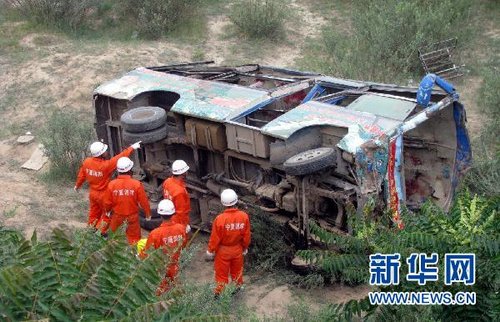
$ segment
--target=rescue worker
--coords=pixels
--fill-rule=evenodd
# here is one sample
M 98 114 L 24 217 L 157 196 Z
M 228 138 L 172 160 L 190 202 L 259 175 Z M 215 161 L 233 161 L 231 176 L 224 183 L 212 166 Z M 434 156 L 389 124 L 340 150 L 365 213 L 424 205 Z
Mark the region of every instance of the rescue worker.
M 174 283 L 179 270 L 178 260 L 179 260 L 181 249 L 187 244 L 187 237 L 184 225 L 172 221 L 173 217 L 176 212 L 175 206 L 171 200 L 165 199 L 158 203 L 157 212 L 161 217 L 163 221 L 161 225 L 150 233 L 145 246 L 144 251 L 145 252 L 152 246 L 156 249 L 161 247 L 164 253 L 168 255 L 169 262 L 166 266 L 165 276 L 161 282 L 155 294 L 159 296 L 170 289 Z M 144 252 L 141 257 L 145 257 L 147 256 Z
M 108 185 L 105 196 L 104 203 L 105 208 L 108 214 L 112 210 L 110 225 L 110 229 L 114 232 L 126 221 L 127 225 L 126 234 L 129 244 L 134 246 L 141 238 L 141 232 L 139 220 L 139 205 L 144 210 L 146 219 L 151 220 L 151 212 L 149 203 L 143 186 L 141 182 L 131 177 L 132 173 L 133 161 L 126 157 L 121 157 L 117 163 L 117 169 L 119 173 L 116 179 L 112 180 Z
M 86 180 L 89 185 L 89 211 L 88 224 L 100 230 L 102 234 L 106 233 L 109 223 L 109 217 L 106 216 L 104 209 L 103 200 L 105 191 L 117 164 L 117 160 L 122 157 L 130 155 L 133 151 L 140 148 L 140 141 L 133 144 L 119 154 L 110 159 L 107 145 L 98 141 L 91 144 L 90 148 L 91 156 L 84 160 L 78 174 L 74 189 L 76 192 Z
M 175 160 L 172 165 L 172 170 L 173 176 L 163 182 L 163 197 L 172 201 L 177 211 L 171 220 L 174 222 L 184 225 L 186 227 L 186 231 L 188 234 L 190 230 L 190 218 L 189 216 L 191 208 L 189 195 L 186 188 L 185 180 L 189 167 L 185 161 L 181 160 Z
M 216 297 L 221 293 L 228 281 L 229 274 L 240 290 L 243 283 L 243 256 L 247 254 L 251 238 L 250 225 L 248 214 L 240 210 L 235 207 L 238 201 L 238 197 L 234 190 L 230 189 L 224 189 L 221 194 L 221 202 L 226 208 L 222 213 L 217 216 L 213 222 L 211 234 L 208 245 L 208 249 L 206 253 L 208 259 L 216 258 L 214 263 L 216 287 L 215 292 Z

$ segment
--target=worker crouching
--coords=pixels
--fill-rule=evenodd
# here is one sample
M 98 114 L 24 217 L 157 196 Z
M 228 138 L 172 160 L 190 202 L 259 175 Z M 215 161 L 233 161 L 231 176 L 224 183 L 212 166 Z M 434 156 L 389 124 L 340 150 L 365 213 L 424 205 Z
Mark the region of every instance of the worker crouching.
M 161 247 L 164 253 L 168 255 L 168 261 L 166 268 L 165 276 L 161 282 L 155 294 L 159 296 L 170 289 L 174 285 L 179 269 L 179 259 L 181 250 L 187 243 L 186 227 L 171 220 L 176 212 L 172 201 L 167 199 L 168 200 L 162 200 L 158 205 L 157 212 L 161 217 L 163 221 L 162 224 L 151 232 L 148 238 L 143 252 L 141 255 L 142 258 L 146 257 L 145 252 L 152 246 L 156 249 Z
M 141 232 L 139 220 L 139 205 L 144 210 L 146 219 L 150 220 L 151 216 L 151 212 L 149 203 L 143 186 L 141 182 L 132 178 L 132 173 L 133 161 L 126 157 L 121 157 L 117 163 L 117 169 L 119 173 L 118 177 L 110 182 L 107 189 L 105 199 L 105 207 L 107 212 L 112 212 L 110 224 L 110 228 L 114 233 L 125 221 L 127 225 L 126 234 L 129 244 L 133 245 L 141 239 Z
M 247 253 L 251 238 L 249 215 L 235 207 L 238 201 L 238 197 L 234 190 L 228 189 L 221 192 L 221 203 L 226 207 L 225 211 L 218 215 L 213 222 L 207 253 L 208 258 L 215 258 L 214 265 L 216 286 L 215 293 L 217 297 L 229 282 L 229 274 L 239 289 L 243 283 L 243 270 L 244 256 Z

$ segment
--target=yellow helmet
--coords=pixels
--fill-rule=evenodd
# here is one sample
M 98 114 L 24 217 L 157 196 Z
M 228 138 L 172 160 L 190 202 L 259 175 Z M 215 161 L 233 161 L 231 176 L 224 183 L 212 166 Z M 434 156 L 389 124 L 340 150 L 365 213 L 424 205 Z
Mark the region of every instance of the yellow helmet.
M 144 238 L 140 239 L 137 243 L 137 253 L 141 253 L 142 251 L 145 247 L 147 242 L 147 238 Z

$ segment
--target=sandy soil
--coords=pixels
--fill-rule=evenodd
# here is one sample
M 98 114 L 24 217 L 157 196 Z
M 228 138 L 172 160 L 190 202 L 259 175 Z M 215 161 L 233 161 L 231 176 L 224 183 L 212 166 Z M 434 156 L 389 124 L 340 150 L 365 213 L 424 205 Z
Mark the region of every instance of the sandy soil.
M 311 308 L 315 310 L 320 308 L 320 306 L 329 303 L 342 303 L 354 299 L 363 299 L 368 293 L 371 287 L 365 286 L 349 287 L 336 284 L 308 290 L 304 289 L 299 289 L 285 284 L 281 284 L 261 274 L 253 273 L 244 273 L 245 290 L 236 297 L 236 301 L 242 302 L 252 311 L 256 313 L 259 317 L 274 318 L 285 317 L 291 304 L 303 301 Z M 213 262 L 208 262 L 204 260 L 205 256 L 206 245 L 208 241 L 208 234 L 198 235 L 193 245 L 197 247 L 197 251 L 189 265 L 182 274 L 183 278 L 190 281 L 196 281 L 200 283 L 212 283 L 214 280 Z

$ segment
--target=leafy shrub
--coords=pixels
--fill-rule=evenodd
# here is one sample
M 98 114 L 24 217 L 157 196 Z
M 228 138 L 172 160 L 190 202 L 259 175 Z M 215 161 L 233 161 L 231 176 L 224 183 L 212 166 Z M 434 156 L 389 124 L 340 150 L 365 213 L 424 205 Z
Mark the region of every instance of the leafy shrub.
M 314 234 L 329 245 L 335 245 L 340 251 L 320 250 L 299 250 L 298 255 L 309 261 L 316 263 L 335 278 L 348 281 L 367 282 L 369 269 L 368 254 L 378 253 L 401 253 L 401 264 L 412 253 L 437 253 L 441 256 L 439 262 L 440 282 L 421 286 L 416 283 L 409 282 L 403 277 L 406 273 L 405 265 L 401 265 L 400 284 L 381 287 L 382 291 L 404 292 L 427 291 L 440 292 L 447 291 L 454 293 L 461 291 L 477 292 L 477 306 L 437 306 L 431 309 L 417 306 L 382 306 L 378 307 L 370 306 L 367 298 L 360 301 L 352 301 L 342 305 L 333 305 L 332 312 L 349 318 L 354 314 L 376 321 L 420 320 L 429 321 L 494 321 L 500 319 L 499 301 L 500 275 L 497 268 L 500 257 L 500 224 L 498 199 L 487 199 L 463 193 L 458 197 L 449 215 L 429 202 L 416 215 L 404 214 L 405 229 L 400 231 L 392 229 L 373 221 L 368 215 L 361 219 L 356 218 L 356 229 L 353 236 L 341 236 L 330 233 L 315 225 L 311 225 Z M 476 266 L 476 283 L 472 286 L 465 286 L 458 284 L 447 286 L 443 284 L 443 257 L 445 253 L 475 253 L 477 259 Z
M 156 268 L 162 265 L 162 252 L 156 252 L 144 261 L 137 261 L 132 252 L 128 251 L 127 242 L 119 233 L 107 243 L 88 230 L 77 238 L 66 230 L 56 229 L 48 241 L 38 241 L 35 234 L 29 242 L 13 231 L 0 228 L 1 251 L 0 256 L 10 255 L 3 250 L 10 250 L 11 259 L 0 261 L 0 310 L 2 318 L 13 321 L 29 319 L 36 320 L 46 318 L 57 321 L 68 321 L 82 318 L 86 320 L 125 318 L 131 316 L 152 315 L 155 310 L 164 310 L 154 294 L 156 285 L 161 280 Z
M 417 0 L 406 1 L 392 0 L 361 0 L 353 2 L 352 15 L 352 27 L 347 36 L 345 31 L 341 32 L 337 31 L 338 27 L 334 21 L 322 33 L 323 43 L 312 49 L 312 53 L 302 60 L 302 65 L 307 68 L 324 72 L 342 77 L 378 81 L 392 81 L 396 78 L 404 79 L 422 71 L 417 53 L 419 47 L 438 41 L 454 37 L 459 37 L 459 43 L 464 43 L 470 31 L 469 24 L 465 23 L 469 14 L 471 2 L 467 0 L 449 0 L 439 1 Z
M 39 24 L 51 27 L 55 27 L 63 29 L 68 28 L 74 31 L 86 25 L 86 19 L 91 12 L 96 8 L 98 1 L 96 0 L 7 0 L 10 5 L 15 8 L 24 16 L 29 20 Z
M 139 34 L 145 37 L 155 39 L 165 35 L 172 31 L 185 21 L 187 17 L 193 14 L 200 0 L 187 1 L 183 0 L 146 0 L 138 2 L 133 0 L 124 0 L 126 8 L 128 8 L 129 12 L 137 22 L 137 26 Z
M 230 19 L 238 28 L 241 32 L 252 38 L 276 38 L 282 30 L 286 13 L 282 2 L 275 0 L 244 0 L 233 5 Z
M 287 242 L 285 238 L 285 233 L 282 226 L 274 221 L 264 214 L 257 212 L 252 212 L 252 216 L 250 216 L 252 231 L 252 240 L 248 257 L 252 269 L 260 270 L 261 269 L 269 271 L 275 270 L 286 267 L 290 261 L 293 255 L 293 249 Z
M 52 179 L 61 179 L 74 178 L 81 164 L 84 154 L 93 138 L 93 130 L 90 121 L 85 121 L 78 113 L 72 112 L 62 112 L 58 111 L 51 114 L 45 125 L 41 130 L 40 136 L 40 140 L 50 161 L 50 169 L 49 174 Z
M 73 231 L 68 231 L 67 227 L 55 229 L 46 242 L 38 240 L 35 233 L 30 240 L 25 240 L 20 233 L 0 226 L 0 319 L 10 321 L 33 320 L 68 321 L 99 321 L 103 320 L 116 321 L 190 321 L 194 320 L 215 321 L 234 319 L 246 320 L 243 315 L 247 314 L 243 305 L 232 305 L 233 300 L 228 292 L 224 292 L 218 301 L 214 300 L 212 286 L 184 284 L 182 292 L 175 288 L 159 297 L 155 296 L 156 287 L 164 273 L 165 264 L 168 260 L 161 250 L 152 251 L 146 260 L 138 260 L 126 241 L 123 229 L 114 234 L 106 241 L 89 229 Z

